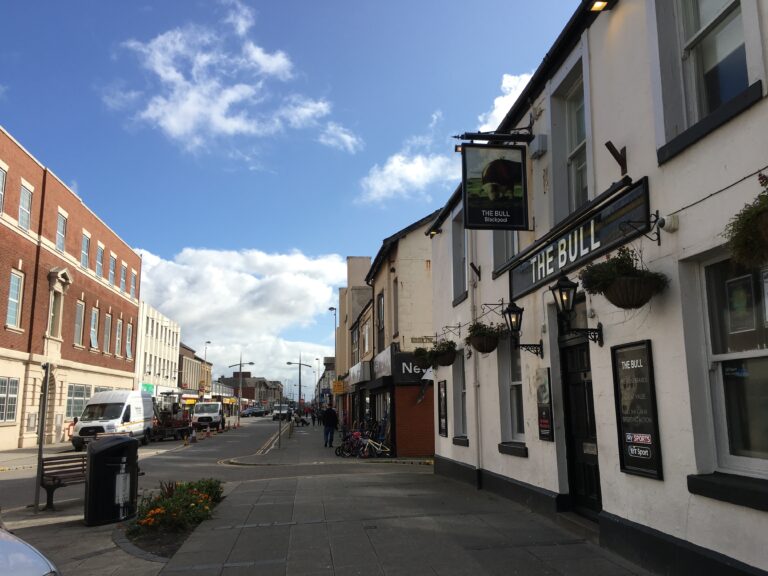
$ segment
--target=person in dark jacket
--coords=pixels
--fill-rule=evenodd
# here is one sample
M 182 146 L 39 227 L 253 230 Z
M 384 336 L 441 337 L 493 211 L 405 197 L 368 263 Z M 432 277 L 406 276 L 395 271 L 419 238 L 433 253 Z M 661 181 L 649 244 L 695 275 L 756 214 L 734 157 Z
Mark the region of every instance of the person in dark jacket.
M 321 417 L 324 427 L 324 446 L 328 447 L 332 447 L 333 438 L 335 430 L 338 428 L 338 416 L 332 405 L 329 405 L 323 413 Z

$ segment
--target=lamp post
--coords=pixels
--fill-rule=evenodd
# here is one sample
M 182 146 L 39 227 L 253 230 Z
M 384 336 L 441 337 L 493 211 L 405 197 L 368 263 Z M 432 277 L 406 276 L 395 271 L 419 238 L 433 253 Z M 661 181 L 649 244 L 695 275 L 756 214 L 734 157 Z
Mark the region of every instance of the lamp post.
M 235 366 L 239 366 L 239 381 L 237 399 L 237 420 L 236 420 L 238 428 L 240 424 L 240 398 L 242 391 L 242 365 L 254 365 L 254 362 L 242 362 L 242 351 L 240 357 L 240 362 L 229 366 L 230 369 Z
M 211 341 L 205 341 L 204 346 L 204 364 L 203 368 L 204 384 L 204 388 L 207 392 L 209 383 L 208 381 L 207 360 L 207 348 Z
M 299 366 L 298 392 L 298 400 L 299 408 L 301 405 L 301 379 L 302 375 L 301 372 L 301 368 L 304 367 L 312 368 L 312 366 L 308 364 L 301 362 L 301 355 L 300 353 L 299 362 L 292 362 L 288 361 L 286 365 L 295 365 Z

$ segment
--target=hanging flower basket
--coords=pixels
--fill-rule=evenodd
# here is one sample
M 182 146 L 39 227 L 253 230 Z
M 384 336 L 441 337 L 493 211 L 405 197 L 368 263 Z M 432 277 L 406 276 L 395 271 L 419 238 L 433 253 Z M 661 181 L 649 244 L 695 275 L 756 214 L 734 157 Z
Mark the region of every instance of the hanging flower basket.
M 621 309 L 636 309 L 642 307 L 655 295 L 664 291 L 669 283 L 668 279 L 664 274 L 651 271 L 643 267 L 640 257 L 634 249 L 624 246 L 617 250 L 616 254 L 603 261 L 590 264 L 585 267 L 580 274 L 580 278 L 585 291 L 590 294 L 601 294 L 613 304 Z
M 492 352 L 497 348 L 499 339 L 506 331 L 506 327 L 502 324 L 497 324 L 491 323 L 487 324 L 478 319 L 469 324 L 467 337 L 465 339 L 465 343 L 472 346 L 478 353 L 485 354 Z
M 457 353 L 455 349 L 435 355 L 435 360 L 438 365 L 446 367 L 451 365 L 454 363 Z
M 498 345 L 498 336 L 492 335 L 477 335 L 469 337 L 469 342 L 474 349 L 479 353 L 486 354 L 494 351 Z
M 605 289 L 604 294 L 605 298 L 614 305 L 623 309 L 636 309 L 641 307 L 648 303 L 653 296 L 659 292 L 659 283 L 657 279 L 649 277 L 620 277 L 615 279 L 611 285 Z

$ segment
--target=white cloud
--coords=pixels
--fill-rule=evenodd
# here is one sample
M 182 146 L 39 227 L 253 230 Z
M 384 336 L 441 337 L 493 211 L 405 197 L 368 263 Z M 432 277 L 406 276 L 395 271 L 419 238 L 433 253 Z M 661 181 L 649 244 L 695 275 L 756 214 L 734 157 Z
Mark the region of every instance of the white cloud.
M 455 155 L 448 156 L 431 151 L 435 144 L 435 132 L 442 119 L 442 112 L 436 111 L 431 118 L 427 133 L 409 137 L 404 144 L 402 149 L 389 157 L 383 165 L 375 164 L 361 181 L 363 194 L 358 201 L 365 203 L 381 203 L 396 198 L 416 198 L 431 199 L 430 190 L 436 186 L 445 187 L 457 183 L 461 176 L 460 158 Z
M 277 50 L 270 52 L 245 37 L 255 22 L 254 13 L 240 0 L 219 0 L 227 8 L 226 27 L 217 30 L 210 26 L 191 25 L 166 31 L 147 41 L 132 39 L 123 43 L 124 47 L 137 56 L 142 67 L 148 72 L 147 83 L 140 91 L 117 81 L 102 91 L 102 99 L 107 107 L 116 111 L 129 111 L 136 119 L 157 129 L 188 151 L 215 151 L 229 148 L 221 145 L 228 138 L 231 146 L 249 146 L 242 138 L 254 139 L 272 135 L 289 129 L 298 130 L 314 127 L 331 113 L 332 106 L 329 101 L 293 92 L 282 95 L 276 82 L 285 82 L 293 79 L 293 63 L 285 51 Z
M 376 164 L 362 181 L 363 193 L 362 202 L 381 202 L 395 198 L 407 198 L 415 196 L 424 196 L 429 199 L 429 194 L 425 194 L 426 189 L 434 184 L 456 182 L 461 176 L 459 167 L 453 158 L 441 155 L 422 155 L 408 156 L 400 152 L 389 157 L 383 167 Z
M 237 35 L 241 37 L 246 35 L 255 22 L 255 17 L 253 11 L 248 7 L 238 0 L 222 0 L 223 5 L 230 7 L 224 22 L 231 25 Z
M 0 98 L 2 98 L 4 96 L 8 89 L 7 86 L 0 84 Z
M 295 369 L 291 370 L 284 364 L 288 360 L 295 360 L 301 351 L 310 359 L 332 354 L 332 320 L 326 318 L 329 306 L 335 305 L 335 289 L 346 282 L 346 265 L 343 258 L 336 254 L 312 257 L 296 252 L 285 254 L 268 254 L 257 250 L 223 251 L 187 248 L 168 261 L 144 250 L 138 250 L 142 256 L 141 298 L 181 325 L 182 341 L 195 348 L 210 340 L 206 357 L 215 364 L 214 373 L 219 374 L 231 372 L 226 366 L 237 361 L 242 347 L 244 361 L 256 362 L 251 372 L 272 379 L 296 378 Z M 328 323 L 329 345 L 284 340 L 282 333 L 291 328 L 308 326 L 317 323 Z
M 351 154 L 354 154 L 362 149 L 364 145 L 363 140 L 351 131 L 334 122 L 328 122 L 324 130 L 319 137 L 319 142 L 327 146 L 345 151 Z
M 243 52 L 247 61 L 255 67 L 260 73 L 270 76 L 274 76 L 282 80 L 289 80 L 292 76 L 292 63 L 287 55 L 283 51 L 278 51 L 272 54 L 267 53 L 264 49 L 256 45 L 249 41 L 243 47 Z
M 483 131 L 494 131 L 499 125 L 519 96 L 531 78 L 533 74 L 525 74 L 517 75 L 503 74 L 501 87 L 502 95 L 495 98 L 494 101 L 493 109 L 479 116 L 478 120 L 480 123 L 478 130 Z

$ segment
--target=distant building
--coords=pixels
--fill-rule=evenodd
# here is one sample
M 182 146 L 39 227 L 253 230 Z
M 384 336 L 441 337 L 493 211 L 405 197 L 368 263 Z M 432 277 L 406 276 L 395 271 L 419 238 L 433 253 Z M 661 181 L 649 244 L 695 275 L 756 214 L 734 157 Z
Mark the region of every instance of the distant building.
M 138 324 L 141 263 L 139 255 L 86 206 L 76 194 L 0 127 L 0 299 L 5 316 L 0 335 L 0 450 L 36 445 L 41 419 L 45 422 L 44 443 L 67 440 L 68 424 L 81 415 L 83 407 L 92 394 L 101 390 L 135 388 L 136 328 Z M 45 413 L 41 414 L 40 399 L 46 373 L 48 377 Z
M 139 327 L 137 336 L 136 373 L 137 382 L 140 388 L 154 396 L 164 393 L 180 393 L 178 385 L 180 337 L 180 328 L 178 324 L 165 316 L 146 302 L 141 300 L 139 310 Z

